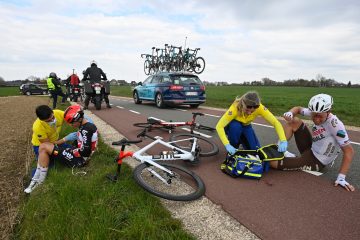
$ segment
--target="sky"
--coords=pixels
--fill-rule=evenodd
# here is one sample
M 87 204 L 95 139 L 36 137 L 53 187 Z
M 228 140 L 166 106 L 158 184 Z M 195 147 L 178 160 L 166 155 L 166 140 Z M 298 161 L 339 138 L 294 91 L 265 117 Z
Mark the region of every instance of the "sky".
M 45 77 L 51 72 L 56 72 L 59 77 L 66 78 L 73 70 L 81 76 L 82 71 L 89 67 L 91 60 L 95 60 L 107 75 L 109 79 L 114 79 L 139 82 L 146 78 L 143 69 L 144 60 L 139 56 L 143 53 L 151 53 L 151 47 L 163 48 L 165 44 L 194 48 L 201 48 L 197 55 L 204 57 L 206 64 L 205 71 L 199 75 L 200 79 L 211 82 L 224 81 L 231 83 L 241 83 L 245 81 L 258 81 L 265 77 L 277 81 L 301 78 L 311 80 L 320 75 L 344 83 L 360 84 L 360 1 L 356 0 L 192 0 L 138 0 L 134 1 L 112 0 L 51 0 L 22 0 L 6 1 L 0 0 L 0 76 L 6 80 L 26 79 L 30 76 Z

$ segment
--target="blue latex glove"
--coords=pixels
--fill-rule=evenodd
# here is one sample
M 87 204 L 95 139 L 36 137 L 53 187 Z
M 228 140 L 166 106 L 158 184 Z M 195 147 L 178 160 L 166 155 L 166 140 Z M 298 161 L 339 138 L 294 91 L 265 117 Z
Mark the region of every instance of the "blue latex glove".
M 286 141 L 280 141 L 280 143 L 278 145 L 278 151 L 281 152 L 286 152 L 288 147 L 288 142 Z
M 65 137 L 65 141 L 73 141 L 77 140 L 77 132 L 73 132 L 69 134 Z
M 228 153 L 232 155 L 236 153 L 235 152 L 238 150 L 235 148 L 230 144 L 226 144 L 225 147 Z

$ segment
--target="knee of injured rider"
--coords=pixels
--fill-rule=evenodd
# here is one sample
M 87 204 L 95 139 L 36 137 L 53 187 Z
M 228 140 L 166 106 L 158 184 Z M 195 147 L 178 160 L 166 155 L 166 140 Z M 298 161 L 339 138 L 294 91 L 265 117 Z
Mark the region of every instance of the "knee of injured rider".
M 277 169 L 278 165 L 278 161 L 269 161 L 271 169 L 272 168 Z

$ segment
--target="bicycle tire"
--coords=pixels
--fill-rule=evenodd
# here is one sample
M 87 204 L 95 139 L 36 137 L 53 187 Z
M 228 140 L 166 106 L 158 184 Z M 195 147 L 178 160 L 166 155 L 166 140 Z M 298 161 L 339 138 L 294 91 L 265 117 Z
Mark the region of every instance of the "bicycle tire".
M 145 60 L 144 63 L 144 72 L 146 75 L 150 75 L 150 71 L 151 69 L 150 68 L 151 64 L 149 60 Z
M 170 142 L 175 141 L 177 141 L 182 139 L 186 139 L 190 138 L 195 137 L 198 139 L 199 145 L 201 150 L 200 151 L 199 156 L 206 157 L 216 155 L 219 151 L 219 150 L 218 146 L 209 139 L 197 134 L 185 133 L 178 133 L 180 134 L 175 134 L 170 137 Z M 190 140 L 172 143 L 172 145 L 187 151 L 190 151 L 192 145 L 192 141 L 189 139 Z
M 170 131 L 172 131 L 176 128 L 171 126 L 166 126 L 157 124 L 147 123 L 134 123 L 133 126 L 143 128 L 147 128 L 150 132 L 153 129 L 158 129 L 169 132 Z
M 215 131 L 215 128 L 210 127 L 202 125 L 199 125 L 197 128 L 197 129 L 202 130 L 211 131 Z
M 197 57 L 195 60 L 195 64 L 193 68 L 195 73 L 200 74 L 204 71 L 205 67 L 205 61 L 203 57 Z
M 136 127 L 145 128 L 154 127 L 152 124 L 148 123 L 135 123 L 132 125 Z
M 171 178 L 170 186 L 165 185 L 161 180 L 153 176 L 148 170 L 150 168 L 155 171 L 156 169 L 156 173 L 161 175 L 166 178 L 168 178 L 168 173 L 160 170 L 157 168 L 147 163 L 140 163 L 134 170 L 133 175 L 136 182 L 144 189 L 154 195 L 166 199 L 176 201 L 190 201 L 195 200 L 199 198 L 204 195 L 205 191 L 205 185 L 201 178 L 193 172 L 181 166 L 171 164 L 163 163 L 158 163 L 176 174 L 174 178 Z M 186 181 L 183 180 L 186 178 Z

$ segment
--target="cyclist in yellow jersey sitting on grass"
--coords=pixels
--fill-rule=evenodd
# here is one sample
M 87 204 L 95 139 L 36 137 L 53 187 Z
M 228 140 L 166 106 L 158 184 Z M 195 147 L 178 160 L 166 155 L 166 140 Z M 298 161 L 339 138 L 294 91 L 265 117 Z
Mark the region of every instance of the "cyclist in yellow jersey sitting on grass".
M 36 108 L 36 112 L 37 118 L 33 124 L 32 145 L 37 160 L 38 156 L 38 150 L 41 143 L 45 142 L 49 142 L 53 143 L 59 139 L 59 135 L 64 121 L 64 111 L 60 110 L 52 110 L 49 106 L 45 105 L 41 105 Z
M 40 144 L 46 142 L 55 143 L 59 139 L 59 135 L 64 122 L 64 111 L 60 110 L 52 110 L 49 106 L 45 105 L 39 105 L 36 109 L 36 114 L 38 118 L 37 118 L 33 124 L 32 144 L 36 159 L 38 159 L 39 152 L 39 148 Z M 76 131 L 67 135 L 64 139 L 70 142 L 76 140 Z M 85 116 L 88 122 L 94 123 L 89 117 Z M 64 142 L 63 147 L 70 147 L 70 145 Z
M 274 127 L 279 137 L 278 150 L 280 152 L 286 152 L 288 145 L 282 125 L 266 107 L 261 104 L 258 93 L 250 91 L 239 97 L 237 97 L 230 107 L 221 118 L 217 124 L 216 127 L 217 132 L 228 153 L 233 155 L 242 143 L 243 148 L 249 150 L 255 150 L 261 147 L 260 143 L 252 127 L 251 123 L 257 116 L 261 116 Z

